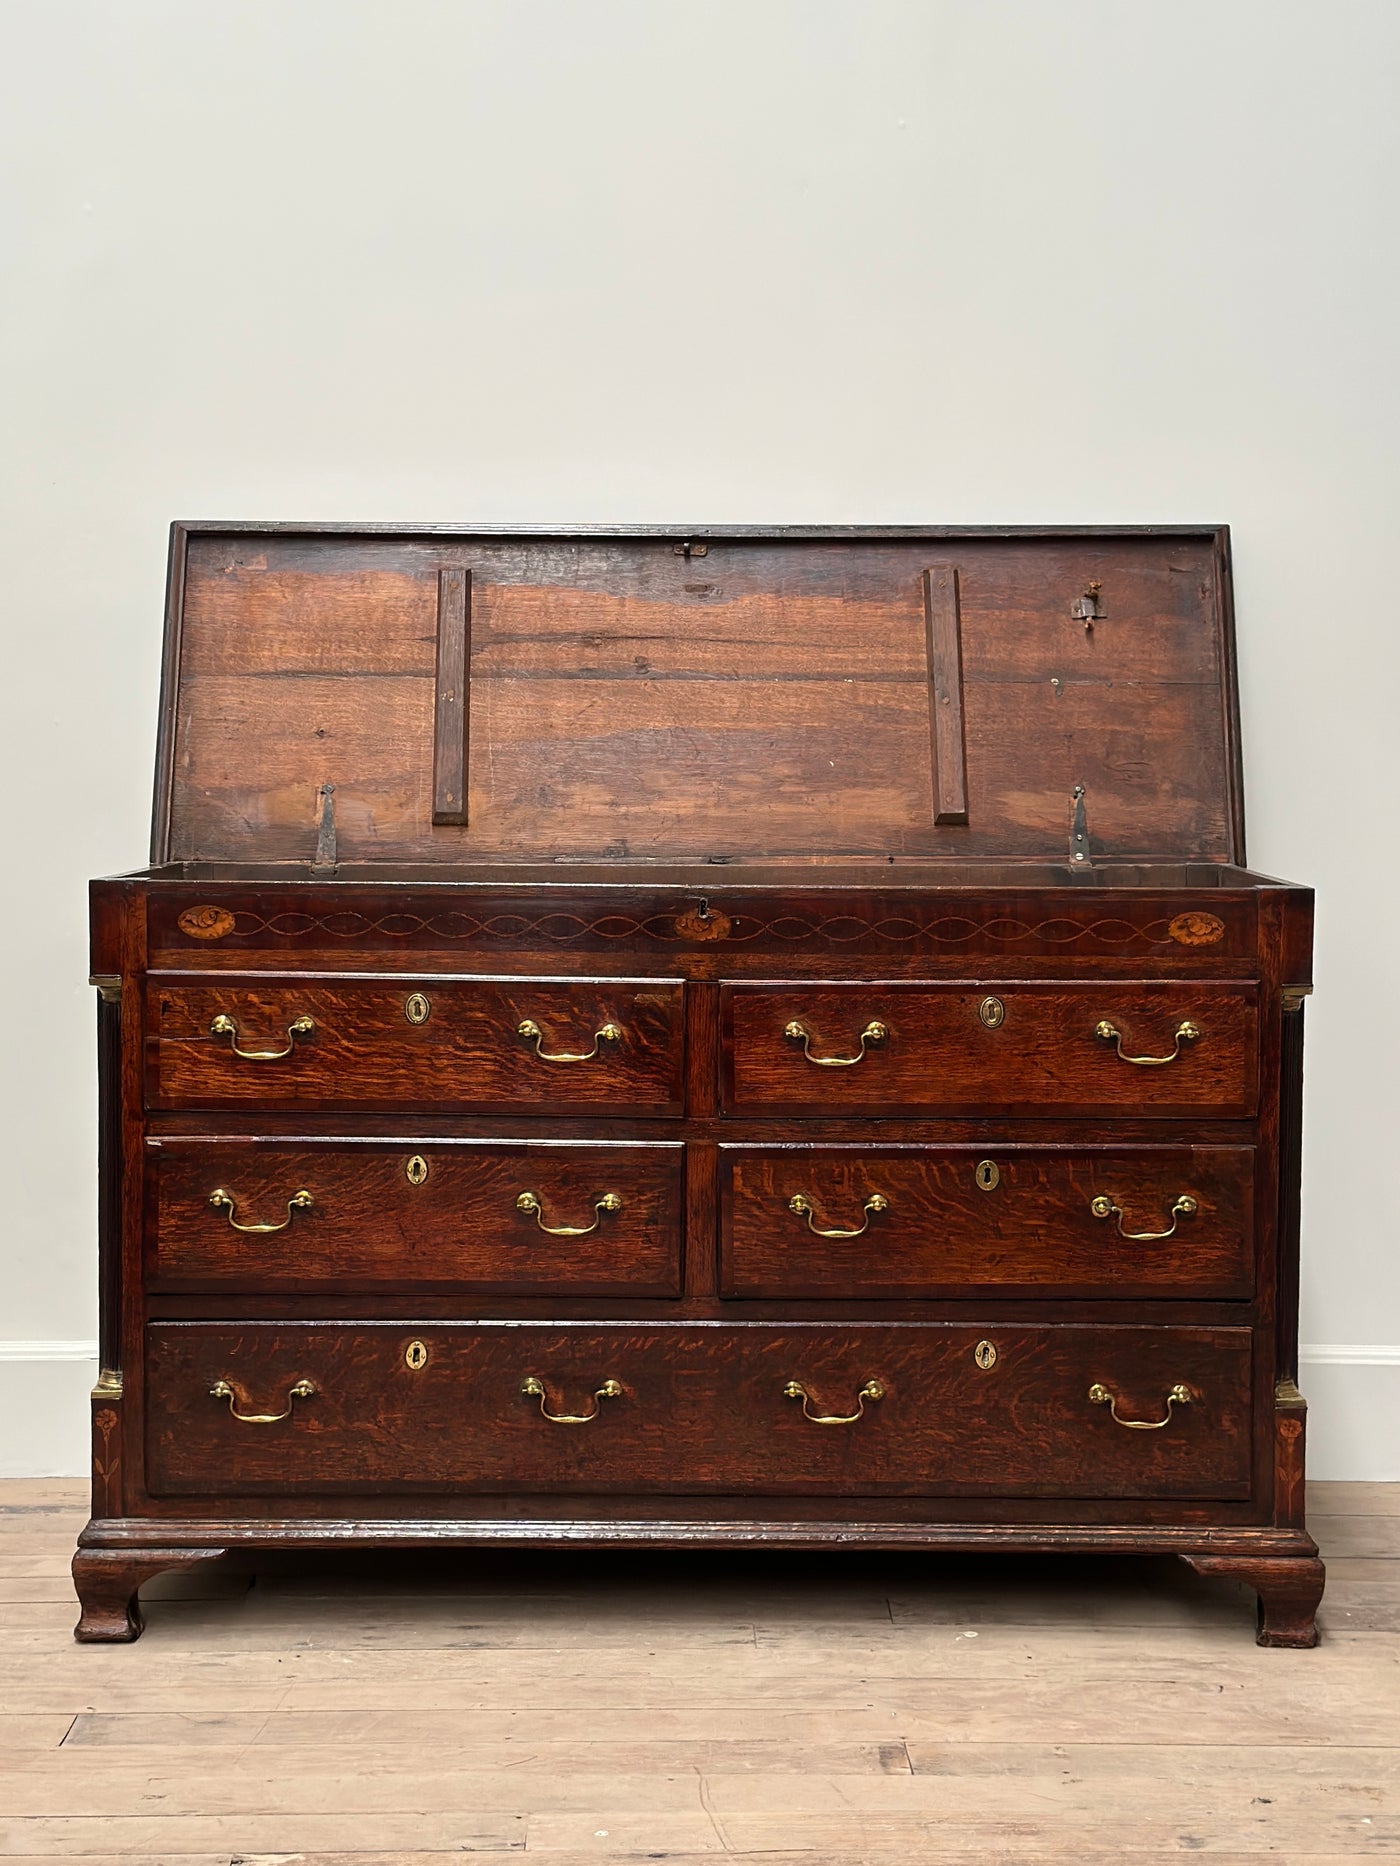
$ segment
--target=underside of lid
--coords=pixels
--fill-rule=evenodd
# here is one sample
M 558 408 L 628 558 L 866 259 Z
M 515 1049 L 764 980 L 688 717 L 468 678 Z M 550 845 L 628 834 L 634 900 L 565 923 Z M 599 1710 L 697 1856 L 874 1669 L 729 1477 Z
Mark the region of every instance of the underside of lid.
M 586 533 L 224 525 L 174 527 L 152 859 L 336 863 L 838 863 L 962 861 L 1244 860 L 1227 534 L 1220 527 L 1087 530 L 599 530 Z

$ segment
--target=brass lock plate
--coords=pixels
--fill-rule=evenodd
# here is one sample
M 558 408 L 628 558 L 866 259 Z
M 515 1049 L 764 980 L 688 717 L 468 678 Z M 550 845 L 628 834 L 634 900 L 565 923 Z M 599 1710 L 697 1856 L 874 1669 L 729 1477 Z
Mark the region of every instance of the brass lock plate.
M 405 1166 L 405 1176 L 413 1186 L 421 1186 L 429 1176 L 430 1169 L 427 1160 L 419 1153 L 410 1157 Z
M 978 1342 L 974 1350 L 974 1359 L 979 1368 L 987 1370 L 994 1366 L 998 1358 L 996 1349 L 993 1343 L 985 1339 Z
M 408 1343 L 404 1351 L 404 1363 L 412 1371 L 419 1371 L 426 1365 L 429 1358 L 428 1346 L 420 1339 L 415 1339 Z
M 979 1018 L 985 1027 L 992 1029 L 1000 1027 L 1005 1019 L 1005 1007 L 1003 1001 L 994 996 L 988 996 L 981 1001 L 978 1011 Z
M 413 1025 L 423 1025 L 428 1019 L 431 1012 L 431 1002 L 422 992 L 415 992 L 407 998 L 404 1007 L 405 1018 Z
M 975 1182 L 980 1189 L 987 1193 L 997 1188 L 1001 1179 L 1000 1169 L 994 1161 L 987 1159 L 979 1161 L 975 1169 Z

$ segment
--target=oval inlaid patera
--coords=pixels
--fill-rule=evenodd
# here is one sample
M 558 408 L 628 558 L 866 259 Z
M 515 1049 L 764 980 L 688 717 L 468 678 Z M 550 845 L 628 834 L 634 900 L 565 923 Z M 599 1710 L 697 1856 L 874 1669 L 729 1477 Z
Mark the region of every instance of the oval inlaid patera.
M 707 908 L 703 911 L 697 908 L 692 908 L 675 918 L 675 929 L 678 936 L 688 939 L 702 941 L 716 941 L 727 937 L 731 927 L 731 919 L 716 910 Z
M 1220 940 L 1225 932 L 1224 922 L 1213 914 L 1197 911 L 1180 914 L 1171 921 L 1168 930 L 1170 937 L 1177 942 L 1185 945 L 1196 946 L 1211 944 Z
M 224 908 L 212 905 L 201 905 L 188 908 L 180 913 L 177 924 L 187 936 L 201 940 L 219 940 L 234 930 L 235 918 L 233 913 Z

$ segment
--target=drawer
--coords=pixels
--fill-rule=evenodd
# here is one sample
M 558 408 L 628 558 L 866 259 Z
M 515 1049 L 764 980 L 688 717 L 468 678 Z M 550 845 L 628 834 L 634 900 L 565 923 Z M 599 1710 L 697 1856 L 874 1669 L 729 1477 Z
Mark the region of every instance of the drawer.
M 1249 1298 L 1254 1284 L 1254 1149 L 1247 1147 L 1107 1148 L 1093 1150 L 982 1146 L 976 1148 L 824 1145 L 721 1146 L 722 1293 L 729 1297 L 842 1298 L 1041 1294 L 1103 1298 Z
M 148 1098 L 152 1106 L 294 1105 L 329 1110 L 367 1106 L 426 1105 L 467 1109 L 523 1108 L 542 1113 L 607 1112 L 672 1116 L 682 1112 L 683 985 L 666 981 L 508 978 L 250 977 L 153 978 L 147 989 Z
M 242 1139 L 165 1139 L 148 1144 L 148 1279 L 151 1289 L 243 1288 L 256 1291 L 462 1289 L 524 1294 L 557 1292 L 663 1297 L 680 1295 L 684 1147 L 679 1143 L 348 1140 L 271 1142 Z
M 147 1330 L 147 1482 L 156 1496 L 436 1491 L 791 1495 L 973 1495 L 1084 1498 L 1235 1498 L 1249 1494 L 1252 1336 L 1247 1328 L 949 1325 L 622 1326 L 369 1324 L 335 1325 L 158 1323 Z
M 922 984 L 888 983 L 726 985 L 722 992 L 726 1109 L 737 1112 L 1086 1114 L 1100 1111 L 1252 1117 L 1258 1100 L 1257 989 L 1249 983 L 1148 983 Z

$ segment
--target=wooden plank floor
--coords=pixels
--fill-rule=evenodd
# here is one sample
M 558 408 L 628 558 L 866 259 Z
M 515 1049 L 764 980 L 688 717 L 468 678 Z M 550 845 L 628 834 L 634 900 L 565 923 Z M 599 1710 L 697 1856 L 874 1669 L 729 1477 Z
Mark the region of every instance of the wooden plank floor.
M 728 1853 L 769 1866 L 892 1866 L 941 1861 L 1144 1866 L 1204 1853 L 1213 1865 L 1325 1866 L 1400 1855 L 1400 1486 L 1314 1485 L 1312 1523 L 1330 1567 L 1321 1646 L 1314 1652 L 1263 1651 L 1253 1644 L 1253 1597 L 1167 1561 L 607 1555 L 253 1557 L 155 1580 L 144 1592 L 149 1630 L 135 1647 L 76 1647 L 67 1564 L 86 1510 L 78 1483 L 0 1482 L 0 1859 L 133 1866 L 423 1866 L 472 1854 L 537 1856 L 552 1866 L 636 1859 L 688 1866 Z

